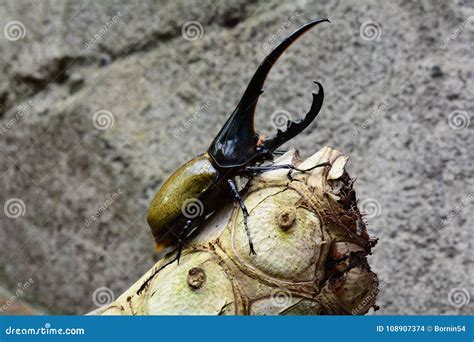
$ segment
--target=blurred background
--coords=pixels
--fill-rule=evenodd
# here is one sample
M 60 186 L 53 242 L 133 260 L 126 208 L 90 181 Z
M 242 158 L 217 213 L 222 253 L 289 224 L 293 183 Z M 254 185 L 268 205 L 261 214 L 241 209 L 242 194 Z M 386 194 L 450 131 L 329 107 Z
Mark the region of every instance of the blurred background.
M 350 156 L 349 173 L 358 179 L 355 185 L 361 210 L 365 212 L 371 234 L 380 238 L 370 262 L 381 281 L 377 314 L 473 314 L 473 260 L 474 140 L 472 119 L 474 111 L 474 9 L 472 1 L 250 1 L 0 1 L 0 205 L 0 314 L 83 314 L 117 297 L 153 265 L 156 257 L 146 219 L 146 208 L 163 181 L 180 165 L 206 149 L 236 105 L 261 59 L 288 34 L 311 19 L 327 16 L 333 23 L 320 25 L 303 36 L 274 66 L 257 109 L 257 128 L 269 134 L 289 118 L 297 119 L 309 109 L 315 79 L 324 85 L 326 100 L 316 122 L 284 147 L 297 147 L 305 158 L 327 144 Z

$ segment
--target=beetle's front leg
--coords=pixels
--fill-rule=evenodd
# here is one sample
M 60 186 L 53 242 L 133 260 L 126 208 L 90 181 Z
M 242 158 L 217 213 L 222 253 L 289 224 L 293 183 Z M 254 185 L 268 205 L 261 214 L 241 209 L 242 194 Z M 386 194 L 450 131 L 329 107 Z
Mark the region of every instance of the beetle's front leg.
M 147 286 L 149 282 L 153 279 L 153 277 L 163 269 L 169 265 L 177 261 L 178 265 L 181 255 L 182 249 L 184 248 L 185 240 L 189 235 L 188 231 L 192 226 L 193 221 L 190 219 L 186 221 L 186 222 L 181 231 L 178 235 L 178 240 L 176 250 L 172 252 L 176 252 L 175 256 L 171 260 L 167 262 L 158 269 L 153 272 L 150 276 L 141 286 L 137 291 L 137 295 L 140 295 Z
M 276 150 L 272 152 L 274 153 L 272 154 L 277 155 L 282 155 L 288 152 L 287 150 Z
M 177 251 L 176 258 L 178 265 L 180 260 L 182 250 L 184 247 L 185 243 L 185 239 L 186 239 L 188 235 L 188 231 L 191 227 L 193 221 L 190 219 L 188 219 L 182 229 L 178 236 Z
M 248 220 L 249 214 L 247 209 L 242 199 L 235 183 L 232 179 L 228 179 L 228 183 L 233 195 L 234 199 L 239 205 L 243 213 L 245 230 L 248 238 L 250 251 L 250 255 L 256 255 L 254 248 L 253 242 L 248 225 Z
M 254 166 L 249 166 L 245 168 L 245 172 L 251 174 L 255 174 L 282 169 L 288 169 L 293 171 L 306 172 L 310 171 L 316 168 L 321 167 L 329 166 L 332 165 L 328 162 L 318 164 L 314 166 L 307 169 L 300 169 L 293 165 L 289 164 L 274 165 Z
M 264 172 L 277 170 L 282 169 L 288 169 L 289 171 L 287 175 L 287 176 L 290 181 L 294 181 L 291 175 L 291 171 L 307 172 L 319 167 L 323 167 L 332 165 L 328 162 L 324 163 L 318 164 L 310 168 L 306 169 L 300 169 L 290 164 L 273 165 L 257 166 L 250 166 L 245 168 L 245 174 L 249 176 Z

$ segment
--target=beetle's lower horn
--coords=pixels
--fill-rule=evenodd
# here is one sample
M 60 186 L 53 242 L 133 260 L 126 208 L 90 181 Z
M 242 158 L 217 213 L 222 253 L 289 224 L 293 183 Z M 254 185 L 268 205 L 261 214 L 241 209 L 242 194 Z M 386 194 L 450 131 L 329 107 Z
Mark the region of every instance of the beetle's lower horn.
M 268 150 L 273 151 L 279 147 L 286 142 L 290 140 L 301 132 L 315 119 L 319 112 L 322 106 L 324 98 L 324 91 L 322 85 L 318 82 L 314 82 L 318 85 L 319 89 L 317 94 L 313 93 L 313 100 L 312 105 L 309 111 L 302 120 L 295 122 L 289 120 L 287 124 L 287 128 L 283 131 L 279 129 L 275 135 L 269 137 L 264 140 L 263 144 Z

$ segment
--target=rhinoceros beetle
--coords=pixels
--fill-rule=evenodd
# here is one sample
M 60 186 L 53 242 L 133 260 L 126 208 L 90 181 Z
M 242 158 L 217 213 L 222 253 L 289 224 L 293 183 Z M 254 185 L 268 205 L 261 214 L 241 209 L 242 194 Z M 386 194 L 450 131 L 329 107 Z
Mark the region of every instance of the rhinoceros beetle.
M 262 62 L 253 76 L 236 108 L 212 142 L 207 152 L 198 156 L 181 166 L 163 185 L 154 198 L 148 210 L 147 219 L 155 240 L 158 252 L 169 246 L 176 246 L 176 257 L 169 263 L 179 260 L 185 242 L 197 229 L 204 219 L 230 201 L 235 201 L 243 211 L 244 224 L 249 243 L 250 254 L 256 254 L 247 221 L 249 215 L 235 182 L 235 176 L 249 176 L 270 170 L 283 169 L 302 171 L 290 164 L 280 165 L 261 165 L 266 161 L 271 161 L 277 148 L 304 130 L 315 118 L 319 112 L 323 103 L 324 93 L 322 85 L 315 81 L 319 89 L 317 94 L 313 94 L 313 100 L 310 110 L 303 119 L 296 122 L 288 121 L 285 131 L 278 129 L 277 133 L 269 137 L 256 133 L 254 125 L 255 109 L 266 78 L 273 65 L 286 49 L 299 37 L 311 28 L 322 22 L 330 22 L 325 17 L 311 22 L 298 29 L 281 42 Z M 314 166 L 310 169 L 327 165 L 327 163 Z

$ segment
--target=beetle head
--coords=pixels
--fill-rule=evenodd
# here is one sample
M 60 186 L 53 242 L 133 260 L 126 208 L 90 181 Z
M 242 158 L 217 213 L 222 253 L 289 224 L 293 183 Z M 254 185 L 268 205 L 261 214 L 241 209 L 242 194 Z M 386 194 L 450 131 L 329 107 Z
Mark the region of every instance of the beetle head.
M 293 42 L 304 33 L 319 23 L 330 20 L 323 18 L 311 22 L 298 29 L 281 42 L 262 62 L 253 76 L 240 101 L 228 120 L 213 141 L 208 152 L 217 164 L 222 167 L 241 167 L 257 160 L 271 159 L 273 151 L 287 141 L 293 138 L 307 127 L 316 117 L 322 105 L 324 95 L 322 86 L 318 82 L 319 90 L 318 94 L 313 94 L 313 102 L 310 110 L 303 119 L 297 122 L 288 121 L 286 130 L 282 131 L 279 129 L 275 135 L 266 138 L 256 133 L 254 122 L 256 105 L 259 97 L 263 92 L 263 85 L 268 74 L 276 61 Z

